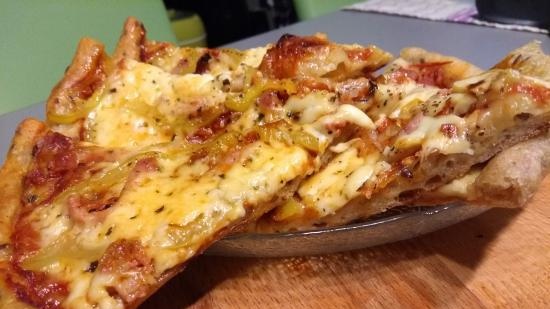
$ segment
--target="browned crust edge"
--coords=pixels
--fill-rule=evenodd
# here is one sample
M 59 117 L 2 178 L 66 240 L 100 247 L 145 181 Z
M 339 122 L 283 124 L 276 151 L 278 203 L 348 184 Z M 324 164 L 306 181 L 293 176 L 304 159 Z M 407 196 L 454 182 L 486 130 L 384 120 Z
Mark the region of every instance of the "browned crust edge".
M 139 61 L 141 57 L 143 47 L 146 42 L 146 31 L 144 25 L 138 20 L 134 17 L 128 17 L 124 24 L 123 31 L 120 37 L 115 50 L 112 57 L 114 64 L 118 63 L 121 59 L 131 59 Z
M 80 99 L 85 99 L 90 96 L 102 83 L 106 75 L 107 57 L 105 53 L 103 44 L 90 38 L 82 38 L 79 43 L 75 54 L 62 79 L 56 84 L 46 102 L 46 115 L 71 113 Z
M 0 308 L 31 308 L 31 306 L 19 301 L 14 294 L 11 289 L 5 286 L 5 273 L 11 250 L 10 239 L 13 223 L 20 209 L 21 203 L 20 201 L 23 189 L 23 180 L 32 161 L 33 149 L 36 143 L 48 130 L 47 126 L 43 122 L 30 118 L 21 122 L 16 130 L 11 146 L 8 152 L 6 160 L 0 171 L 0 195 L 2 198 L 2 208 L 0 212 Z
M 468 62 L 458 58 L 433 52 L 417 47 L 408 47 L 401 50 L 400 57 L 413 64 L 419 64 L 427 62 L 445 62 L 449 61 L 450 63 L 442 67 L 444 69 L 445 75 L 448 80 L 458 80 L 470 77 L 484 72 L 480 68 Z
M 471 205 L 476 205 L 494 207 L 516 208 L 524 206 L 537 191 L 540 184 L 550 169 L 550 139 L 547 135 L 536 139 L 520 143 L 503 151 L 490 160 L 481 170 L 479 175 L 475 179 L 473 183 L 467 185 L 467 197 L 459 196 L 449 196 L 437 191 L 427 192 L 419 199 L 414 201 L 414 205 L 434 205 L 459 201 Z
M 32 150 L 37 141 L 48 129 L 44 123 L 35 119 L 29 118 L 20 123 L 17 129 L 5 162 L 0 171 L 0 195 L 2 198 L 2 210 L 0 213 L 0 244 L 4 244 L 9 243 L 9 238 L 11 234 L 12 224 L 13 219 L 20 206 L 20 200 L 23 188 L 23 179 L 32 160 Z

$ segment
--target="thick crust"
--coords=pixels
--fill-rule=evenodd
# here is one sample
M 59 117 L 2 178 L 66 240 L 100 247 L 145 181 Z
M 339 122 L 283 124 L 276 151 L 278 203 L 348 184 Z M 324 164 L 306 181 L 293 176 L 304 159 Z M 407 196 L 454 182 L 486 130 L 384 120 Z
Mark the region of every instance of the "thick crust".
M 34 119 L 26 119 L 18 126 L 5 162 L 0 171 L 0 196 L 2 200 L 2 210 L 0 213 L 0 245 L 4 245 L 9 243 L 11 233 L 12 221 L 20 206 L 20 200 L 23 188 L 23 179 L 27 171 L 29 165 L 32 159 L 32 150 L 36 142 L 47 130 L 46 124 Z
M 32 159 L 33 148 L 37 141 L 47 130 L 46 124 L 34 119 L 26 119 L 18 126 L 11 146 L 4 164 L 0 170 L 0 197 L 2 201 L 2 209 L 0 212 L 0 308 L 31 308 L 30 306 L 19 301 L 17 299 L 10 289 L 6 287 L 4 278 L 8 270 L 7 265 L 10 255 L 10 239 L 13 221 L 19 210 L 21 204 L 20 200 L 23 188 L 23 180 L 25 176 Z
M 475 199 L 471 202 L 497 207 L 521 207 L 529 200 L 536 191 L 547 172 L 550 167 L 550 138 L 544 137 L 519 144 L 504 151 L 491 160 L 476 179 L 472 187 L 471 192 Z
M 503 151 L 490 160 L 487 164 L 479 169 L 473 169 L 463 177 L 432 191 L 423 193 L 413 204 L 425 206 L 442 204 L 460 201 L 472 205 L 481 205 L 485 206 L 515 208 L 524 206 L 536 191 L 550 168 L 550 139 L 547 135 L 542 137 L 520 143 Z

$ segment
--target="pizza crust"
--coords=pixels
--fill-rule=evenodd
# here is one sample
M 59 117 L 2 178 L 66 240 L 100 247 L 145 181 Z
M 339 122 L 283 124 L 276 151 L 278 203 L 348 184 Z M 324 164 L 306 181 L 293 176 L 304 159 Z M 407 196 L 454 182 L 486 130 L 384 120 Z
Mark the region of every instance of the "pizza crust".
M 537 41 L 533 41 L 509 53 L 504 59 L 494 66 L 494 68 L 504 69 L 509 68 L 517 70 L 523 74 L 535 77 L 537 77 L 546 81 L 550 81 L 550 56 L 544 54 L 541 48 L 541 42 Z
M 114 53 L 112 58 L 114 63 L 117 63 L 123 59 L 127 59 L 140 60 L 141 57 L 142 47 L 145 42 L 146 38 L 146 32 L 143 24 L 133 17 L 129 17 L 125 22 L 121 36 L 118 42 Z
M 67 69 L 62 79 L 56 84 L 46 102 L 46 114 L 50 123 L 75 123 L 86 115 L 77 115 L 78 111 L 86 101 L 103 83 L 109 70 L 110 64 L 102 44 L 90 38 L 83 38 L 79 43 L 76 53 L 71 63 Z M 73 136 L 78 133 L 79 125 L 68 125 L 66 131 L 70 131 L 68 135 Z
M 17 309 L 22 308 L 32 308 L 32 307 L 17 300 L 13 292 L 6 285 L 5 277 L 8 270 L 8 265 L 11 251 L 10 238 L 12 230 L 13 221 L 21 207 L 21 197 L 23 189 L 23 181 L 32 160 L 33 148 L 38 140 L 47 132 L 48 128 L 43 122 L 31 118 L 25 120 L 18 126 L 5 162 L 0 171 L 0 195 L 2 198 L 2 211 L 0 211 L 0 307 Z
M 32 151 L 37 140 L 45 134 L 48 129 L 44 123 L 34 119 L 26 119 L 18 126 L 5 162 L 0 171 L 0 196 L 2 196 L 2 210 L 0 213 L 0 245 L 9 244 L 13 220 L 21 204 L 20 201 L 23 188 L 23 181 L 32 159 Z
M 521 143 L 502 152 L 496 156 L 482 169 L 481 173 L 476 179 L 471 190 L 474 197 L 471 203 L 486 205 L 493 207 L 507 207 L 512 208 L 524 206 L 536 191 L 550 167 L 550 139 L 546 136 Z
M 418 47 L 408 47 L 401 50 L 400 57 L 408 62 L 412 64 L 416 64 L 440 62 L 450 62 L 443 67 L 445 79 L 452 82 L 453 81 L 462 79 L 479 74 L 483 72 L 481 69 L 474 65 L 458 58 L 428 51 Z

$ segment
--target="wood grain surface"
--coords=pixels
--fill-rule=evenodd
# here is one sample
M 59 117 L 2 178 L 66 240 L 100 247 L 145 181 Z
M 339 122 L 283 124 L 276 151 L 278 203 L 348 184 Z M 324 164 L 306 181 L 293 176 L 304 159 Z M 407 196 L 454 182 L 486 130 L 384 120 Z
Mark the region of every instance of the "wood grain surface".
M 525 209 L 493 209 L 475 218 L 419 238 L 357 251 L 322 256 L 270 259 L 244 258 L 231 258 L 203 256 L 193 261 L 185 272 L 172 280 L 142 306 L 143 309 L 218 308 L 550 308 L 550 177 L 546 177 L 540 189 Z

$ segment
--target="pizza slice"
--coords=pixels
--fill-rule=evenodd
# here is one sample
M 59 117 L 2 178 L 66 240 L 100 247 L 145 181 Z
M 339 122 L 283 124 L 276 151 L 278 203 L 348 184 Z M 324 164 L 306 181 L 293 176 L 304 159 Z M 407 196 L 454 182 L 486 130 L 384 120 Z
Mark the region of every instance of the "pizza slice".
M 303 182 L 293 199 L 258 222 L 254 228 L 261 231 L 281 231 L 299 229 L 309 229 L 313 226 L 338 225 L 361 219 L 399 205 L 410 205 L 424 202 L 426 193 L 468 173 L 472 168 L 487 161 L 501 151 L 517 143 L 544 133 L 548 125 L 548 114 L 549 86 L 542 76 L 521 74 L 522 66 L 517 65 L 513 68 L 506 68 L 502 65 L 480 74 L 478 69 L 452 59 L 442 60 L 442 55 L 411 56 L 411 59 L 439 59 L 434 63 L 420 61 L 412 64 L 402 58 L 395 61 L 388 72 L 378 78 L 377 88 L 366 112 L 376 122 L 378 135 L 363 136 L 332 149 L 340 154 L 320 172 L 311 176 Z M 530 46 L 531 62 L 544 63 L 549 58 L 539 50 L 536 54 Z M 423 54 L 419 49 L 409 49 L 402 54 Z M 540 181 L 539 176 L 532 176 Z
M 470 204 L 478 204 L 496 207 L 516 207 L 524 205 L 536 191 L 541 181 L 548 171 L 549 140 L 547 134 L 542 135 L 544 136 L 521 143 L 503 151 L 489 161 L 474 168 L 466 175 L 432 191 L 423 193 L 414 203 L 427 205 L 454 202 L 464 202 Z M 512 52 L 494 67 L 501 69 L 512 69 L 550 83 L 550 76 L 546 73 L 550 63 L 550 57 L 545 56 L 537 42 L 532 42 Z
M 170 278 L 182 270 L 189 259 L 199 254 L 214 241 L 252 221 L 290 197 L 303 177 L 318 169 L 325 151 L 342 136 L 342 130 L 330 130 L 331 125 L 343 122 L 351 129 L 373 129 L 374 123 L 356 106 L 341 102 L 335 89 L 340 84 L 357 80 L 360 87 L 369 87 L 368 76 L 390 58 L 382 50 L 376 58 L 369 59 L 378 49 L 333 44 L 321 36 L 301 38 L 288 35 L 266 50 L 260 60 L 247 60 L 246 52 L 228 60 L 222 56 L 235 51 L 195 50 L 204 55 L 197 59 L 192 72 L 175 71 L 168 60 L 186 55 L 187 51 L 145 40 L 143 26 L 131 18 L 127 23 L 118 47 L 112 57 L 105 53 L 101 44 L 89 39 L 82 40 L 73 62 L 47 101 L 48 123 L 28 119 L 21 124 L 0 176 L 4 183 L 1 194 L 8 206 L 2 212 L 2 246 L 1 275 L 3 292 L 1 300 L 7 307 L 16 303 L 45 308 L 134 308 Z M 280 54 L 295 57 L 293 66 L 286 66 L 288 58 Z M 186 56 L 175 64 L 192 61 L 197 58 Z M 237 61 L 241 70 L 226 64 Z M 320 104 L 312 109 L 306 105 Z
M 87 141 L 106 146 L 123 145 L 132 146 L 168 142 L 176 138 L 186 139 L 203 128 L 232 113 L 237 117 L 254 107 L 255 100 L 263 94 L 289 91 L 299 95 L 315 91 L 335 92 L 336 83 L 348 80 L 358 80 L 358 90 L 367 91 L 369 85 L 365 76 L 369 76 L 389 61 L 392 56 L 374 46 L 344 45 L 332 43 L 324 36 L 301 37 L 285 35 L 275 45 L 243 51 L 228 49 L 182 48 L 166 43 L 146 40 L 144 27 L 136 20 L 131 18 L 125 24 L 124 31 L 112 58 L 106 55 L 101 44 L 89 39 L 82 40 L 68 72 L 54 89 L 47 102 L 48 123 L 57 131 Z M 263 106 L 264 112 L 274 114 L 267 106 Z M 263 101 L 275 101 L 266 94 Z
M 413 203 L 417 205 L 437 205 L 460 202 L 469 205 L 479 205 L 491 207 L 499 207 L 514 208 L 523 206 L 527 203 L 537 190 L 544 177 L 548 174 L 550 163 L 548 159 L 550 154 L 550 140 L 547 133 L 541 137 L 517 144 L 503 151 L 486 163 L 473 168 L 464 176 L 431 191 L 425 192 L 417 199 Z
M 19 209 L 3 227 L 14 226 L 2 249 L 9 259 L 3 260 L 3 273 L 6 284 L 21 300 L 37 307 L 91 308 L 95 307 L 116 308 L 135 306 L 170 277 L 180 271 L 183 263 L 206 248 L 212 241 L 235 228 L 245 219 L 266 211 L 276 193 L 302 175 L 307 174 L 312 164 L 312 158 L 307 151 L 298 146 L 277 145 L 273 140 L 269 143 L 253 139 L 239 142 L 240 155 L 231 154 L 233 162 L 230 166 L 220 163 L 212 168 L 206 160 L 193 161 L 186 147 L 175 144 L 154 146 L 143 149 L 112 149 L 79 142 L 46 128 L 44 124 L 34 121 L 27 121 L 20 127 L 20 132 L 35 131 L 35 136 L 25 135 L 31 142 L 15 140 L 7 165 L 2 171 L 2 179 L 9 179 L 10 193 L 21 192 L 7 204 Z M 28 162 L 26 173 L 20 165 L 15 172 L 9 167 L 15 159 Z M 280 161 L 293 163 L 288 166 Z
M 0 175 L 1 195 L 6 205 L 0 214 L 0 284 L 2 305 L 53 308 L 133 308 L 186 266 L 188 261 L 222 236 L 240 230 L 266 213 L 272 228 L 346 223 L 403 203 L 409 204 L 460 177 L 512 145 L 539 135 L 548 127 L 548 86 L 533 63 L 547 63 L 543 54 L 520 61 L 509 60 L 484 73 L 457 59 L 410 48 L 379 78 L 374 73 L 388 63 L 392 56 L 376 47 L 334 44 L 321 34 L 308 37 L 285 35 L 275 44 L 251 50 L 179 48 L 166 43 L 147 40 L 142 23 L 130 17 L 113 56 L 106 54 L 102 44 L 90 39 L 82 40 L 71 65 L 47 100 L 47 123 L 28 119 L 21 124 Z

